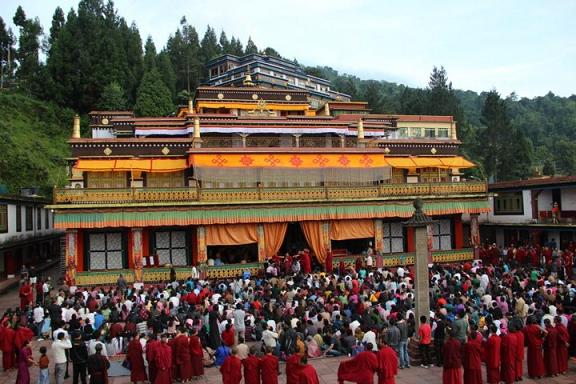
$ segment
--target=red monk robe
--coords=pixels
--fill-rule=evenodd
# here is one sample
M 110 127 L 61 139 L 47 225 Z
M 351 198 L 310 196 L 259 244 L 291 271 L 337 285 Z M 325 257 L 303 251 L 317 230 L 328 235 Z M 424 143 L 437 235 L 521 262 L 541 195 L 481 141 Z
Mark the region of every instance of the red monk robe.
M 287 358 L 286 363 L 286 384 L 298 384 L 299 380 L 300 361 L 301 357 L 298 353 L 294 353 Z
M 464 373 L 464 383 L 469 384 L 482 384 L 481 364 L 482 360 L 482 345 L 479 339 L 471 336 L 463 347 L 463 358 L 462 358 Z
M 172 349 L 166 342 L 162 342 L 156 347 L 156 351 L 154 355 L 154 362 L 156 371 L 156 375 L 153 384 L 172 384 L 173 380 L 172 373 Z
M 146 359 L 148 363 L 148 368 L 149 380 L 151 383 L 155 383 L 156 373 L 157 372 L 155 359 L 160 343 L 157 339 L 149 339 L 146 345 Z
M 195 377 L 203 376 L 204 374 L 203 355 L 203 351 L 200 338 L 195 334 L 190 337 L 189 350 L 191 361 L 192 372 L 192 376 Z
M 515 363 L 516 345 L 517 343 L 515 334 L 503 334 L 501 337 L 501 381 L 503 381 L 507 384 L 514 384 L 516 377 L 516 370 Z
M 523 331 L 515 331 L 514 333 L 516 341 L 516 351 L 514 356 L 515 358 L 514 364 L 515 368 L 515 379 L 520 380 L 523 376 L 523 364 L 525 353 L 525 339 Z
M 261 378 L 262 384 L 278 384 L 279 364 L 278 358 L 270 353 L 267 353 L 261 360 Z
M 489 384 L 498 384 L 500 380 L 500 365 L 501 361 L 500 359 L 501 341 L 499 336 L 495 334 L 491 334 L 486 344 L 485 351 L 486 360 L 487 382 Z
M 525 343 L 527 347 L 527 361 L 528 373 L 531 378 L 544 376 L 544 362 L 542 354 L 542 348 L 544 336 L 544 333 L 538 324 L 531 324 L 526 326 L 523 330 L 525 338 Z
M 241 360 L 235 355 L 231 355 L 225 358 L 224 364 L 220 367 L 220 371 L 222 375 L 222 384 L 240 384 L 242 379 L 241 364 Z
M 15 349 L 14 344 L 15 332 L 7 320 L 2 327 L 2 336 L 0 339 L 0 349 L 2 350 L 3 358 L 3 367 L 4 371 L 13 368 L 15 364 Z
M 442 349 L 443 359 L 443 384 L 462 384 L 462 351 L 461 353 L 462 346 L 461 341 L 454 337 L 450 337 L 444 344 Z
M 325 262 L 325 266 L 326 272 L 330 274 L 333 273 L 333 255 L 331 250 L 328 250 L 327 252 L 327 256 Z
M 259 358 L 254 355 L 250 355 L 242 361 L 244 372 L 244 376 L 245 384 L 260 384 L 260 378 L 261 362 Z M 287 371 L 287 378 L 289 377 Z M 288 368 L 288 362 L 287 365 Z M 289 383 L 289 381 L 286 382 Z
M 179 379 L 181 381 L 187 381 L 191 380 L 193 375 L 192 360 L 190 352 L 189 337 L 183 334 L 180 334 L 174 338 L 174 348 L 175 354 L 174 358 L 176 366 L 176 379 Z
M 300 256 L 300 260 L 302 271 L 305 274 L 309 274 L 312 272 L 311 265 L 311 261 L 310 254 L 308 250 L 304 250 Z
M 20 309 L 24 309 L 33 302 L 33 290 L 31 286 L 28 282 L 25 282 L 20 288 L 19 292 L 20 302 Z
M 378 384 L 395 384 L 395 377 L 398 372 L 398 359 L 395 351 L 390 347 L 386 345 L 381 348 L 378 352 Z
M 370 351 L 363 351 L 350 360 L 340 362 L 338 370 L 338 382 L 341 384 L 345 381 L 349 381 L 361 384 L 373 384 L 374 373 L 378 370 L 378 359 L 374 353 Z
M 130 364 L 130 382 L 143 382 L 148 380 L 146 373 L 146 368 L 144 363 L 143 354 L 143 348 L 139 338 L 135 338 L 130 341 L 127 348 L 126 359 Z
M 18 326 L 18 327 L 14 332 L 14 347 L 18 352 L 23 346 L 25 341 L 30 341 L 34 338 L 34 333 L 30 328 L 22 326 Z
M 299 379 L 298 384 L 320 384 L 319 379 L 316 371 L 314 367 L 308 364 L 302 366 L 298 369 L 299 375 Z
M 568 369 L 568 344 L 570 339 L 569 334 L 566 327 L 560 322 L 556 322 L 556 327 L 558 334 L 557 347 L 556 351 L 557 355 L 558 367 L 558 373 L 564 374 Z
M 556 376 L 558 373 L 558 360 L 557 355 L 558 333 L 556 328 L 551 325 L 546 327 L 547 332 L 548 332 L 544 340 L 544 362 L 546 374 L 548 376 Z

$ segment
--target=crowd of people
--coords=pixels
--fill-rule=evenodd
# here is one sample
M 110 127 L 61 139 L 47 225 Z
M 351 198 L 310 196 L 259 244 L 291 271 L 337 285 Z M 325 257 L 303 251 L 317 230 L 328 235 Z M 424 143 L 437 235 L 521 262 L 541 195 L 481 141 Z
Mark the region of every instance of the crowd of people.
M 574 251 L 552 252 L 550 259 L 521 258 L 520 247 L 495 259 L 485 256 L 494 253 L 489 246 L 480 250 L 482 259 L 458 264 L 431 265 L 429 269 L 431 306 L 429 315 L 416 320 L 413 308 L 415 299 L 413 270 L 406 266 L 383 268 L 370 250 L 352 266 L 336 262 L 334 271 L 311 263 L 309 253 L 271 259 L 259 276 L 243 275 L 231 280 L 202 279 L 196 276 L 178 282 L 173 274 L 170 282 L 140 286 L 129 285 L 122 276 L 114 287 L 53 287 L 38 277 L 35 283 L 24 282 L 20 289 L 20 307 L 6 311 L 0 322 L 0 342 L 4 370 L 18 368 L 18 384 L 30 383 L 29 367 L 39 365 L 41 383 L 48 383 L 48 358 L 45 351 L 34 358 L 29 344 L 35 337 L 51 339 L 55 384 L 62 384 L 72 366 L 73 383 L 105 383 L 111 357 L 118 356 L 129 370 L 132 382 L 163 384 L 192 381 L 203 377 L 206 367 L 218 366 L 224 383 L 277 383 L 281 361 L 285 362 L 286 383 L 318 383 L 318 376 L 307 360 L 324 356 L 347 356 L 338 369 L 338 380 L 372 384 L 376 374 L 380 383 L 393 383 L 398 371 L 416 366 L 409 353 L 410 344 L 418 346 L 417 362 L 424 369 L 432 365 L 442 366 L 444 383 L 483 383 L 514 382 L 524 378 L 523 359 L 527 358 L 528 376 L 534 378 L 567 373 L 569 356 L 576 357 L 576 289 L 568 263 L 556 260 Z

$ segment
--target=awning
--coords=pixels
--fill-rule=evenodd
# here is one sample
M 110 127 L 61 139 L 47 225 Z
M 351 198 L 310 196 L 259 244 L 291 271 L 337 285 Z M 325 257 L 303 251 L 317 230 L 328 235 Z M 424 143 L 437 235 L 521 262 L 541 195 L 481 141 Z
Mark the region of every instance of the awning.
M 347 153 L 335 154 L 307 154 L 298 153 L 290 154 L 272 154 L 268 153 L 232 154 L 194 154 L 190 155 L 190 163 L 196 167 L 225 168 L 283 168 L 300 169 L 311 168 L 315 169 L 332 168 L 341 168 L 345 169 L 358 168 L 364 169 L 369 168 L 379 168 L 388 166 L 383 154 L 351 154 Z
M 436 157 L 428 156 L 395 157 L 388 157 L 384 158 L 388 165 L 394 168 L 408 169 L 423 168 L 469 168 L 476 167 L 475 164 L 460 156 L 446 157 L 438 156 Z
M 101 160 L 79 159 L 75 165 L 75 169 L 83 171 L 100 172 L 109 172 L 114 171 L 118 172 L 127 171 L 156 172 L 174 172 L 181 171 L 188 168 L 186 159 L 109 159 Z

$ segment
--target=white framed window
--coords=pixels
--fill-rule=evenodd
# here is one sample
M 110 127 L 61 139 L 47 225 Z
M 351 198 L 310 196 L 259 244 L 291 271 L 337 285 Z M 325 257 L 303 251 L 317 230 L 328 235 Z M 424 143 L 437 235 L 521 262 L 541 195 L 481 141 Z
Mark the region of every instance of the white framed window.
M 404 245 L 403 226 L 401 222 L 383 222 L 383 246 L 384 250 L 383 253 L 395 253 L 404 252 Z

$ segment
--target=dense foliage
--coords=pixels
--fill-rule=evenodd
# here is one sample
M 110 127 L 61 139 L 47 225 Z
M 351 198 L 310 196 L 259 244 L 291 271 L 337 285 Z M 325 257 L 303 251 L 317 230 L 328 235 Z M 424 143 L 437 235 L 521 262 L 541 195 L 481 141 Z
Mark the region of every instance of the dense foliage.
M 161 51 L 157 51 L 151 38 L 147 38 L 143 48 L 143 40 L 136 25 L 130 25 L 117 12 L 112 1 L 96 0 L 80 0 L 76 10 L 72 9 L 66 14 L 59 6 L 55 9 L 49 31 L 44 30 L 38 19 L 29 19 L 22 7 L 16 8 L 13 23 L 18 29 L 17 38 L 0 17 L 0 90 L 4 90 L 0 119 L 0 135 L 11 138 L 1 142 L 0 146 L 31 144 L 22 138 L 30 134 L 30 140 L 41 140 L 43 131 L 48 130 L 47 140 L 53 140 L 53 145 L 36 145 L 29 155 L 44 150 L 48 163 L 38 169 L 39 165 L 5 158 L 10 152 L 2 149 L 2 167 L 10 163 L 10 170 L 2 173 L 0 181 L 14 190 L 19 186 L 34 184 L 48 187 L 64 179 L 51 172 L 61 165 L 66 152 L 65 140 L 69 133 L 69 119 L 49 120 L 69 115 L 67 107 L 83 115 L 93 109 L 115 110 L 128 108 L 140 115 L 168 115 L 174 112 L 176 105 L 185 103 L 200 83 L 206 79 L 205 63 L 224 53 L 239 55 L 258 52 L 279 58 L 281 53 L 270 47 L 259 49 L 250 37 L 244 47 L 241 40 L 222 31 L 218 34 L 209 25 L 201 39 L 195 28 L 184 17 Z M 453 115 L 458 123 L 459 138 L 463 141 L 462 152 L 482 166 L 472 171 L 477 177 L 498 180 L 522 178 L 538 174 L 576 174 L 576 96 L 565 98 L 550 93 L 541 97 L 520 99 L 513 94 L 503 99 L 495 90 L 479 93 L 454 89 L 445 69 L 433 67 L 427 88 L 419 89 L 384 81 L 362 80 L 353 75 L 341 74 L 329 67 L 304 67 L 307 73 L 331 80 L 334 89 L 351 95 L 352 99 L 367 101 L 374 113 Z M 39 106 L 47 111 L 41 116 L 37 113 Z M 12 142 L 15 128 L 19 142 Z M 29 149 L 21 146 L 18 153 L 24 153 Z

